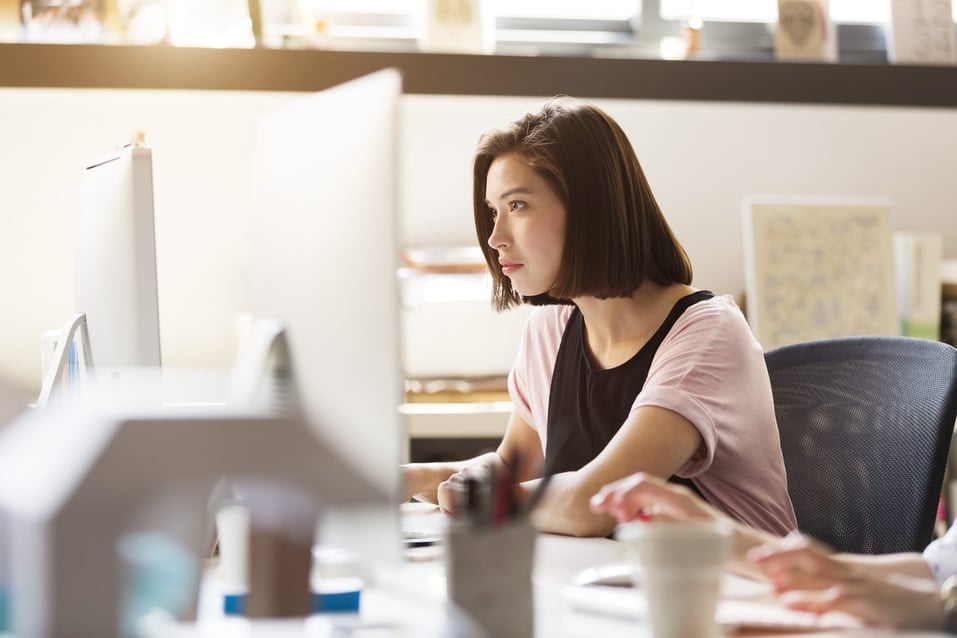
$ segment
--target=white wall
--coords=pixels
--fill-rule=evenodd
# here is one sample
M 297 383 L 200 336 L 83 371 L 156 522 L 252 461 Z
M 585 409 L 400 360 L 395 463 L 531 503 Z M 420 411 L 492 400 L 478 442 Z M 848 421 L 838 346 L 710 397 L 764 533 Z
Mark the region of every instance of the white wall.
M 0 89 L 0 374 L 33 393 L 40 387 L 40 337 L 44 330 L 60 327 L 72 311 L 71 219 L 83 163 L 126 141 L 134 128 L 143 128 L 153 149 L 157 244 L 164 363 L 175 366 L 228 367 L 235 351 L 235 319 L 245 306 L 253 186 L 253 129 L 257 115 L 297 95 L 273 93 Z M 886 196 L 896 202 L 897 229 L 942 232 L 945 258 L 957 258 L 957 226 L 953 223 L 957 189 L 957 110 L 600 100 L 628 131 L 661 205 L 694 261 L 697 286 L 738 295 L 743 291 L 740 201 L 748 194 L 784 194 Z M 470 160 L 478 134 L 538 105 L 542 98 L 405 96 L 400 119 L 400 226 L 404 245 L 472 244 Z

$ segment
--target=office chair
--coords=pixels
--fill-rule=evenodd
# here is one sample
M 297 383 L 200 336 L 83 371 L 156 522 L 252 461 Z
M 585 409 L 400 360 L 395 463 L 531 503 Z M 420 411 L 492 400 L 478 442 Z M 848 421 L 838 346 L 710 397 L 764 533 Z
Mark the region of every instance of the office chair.
M 772 349 L 766 353 L 789 490 L 800 530 L 840 552 L 872 554 L 920 551 L 931 541 L 951 441 L 957 416 L 957 349 L 937 341 L 903 337 L 851 337 L 816 340 Z

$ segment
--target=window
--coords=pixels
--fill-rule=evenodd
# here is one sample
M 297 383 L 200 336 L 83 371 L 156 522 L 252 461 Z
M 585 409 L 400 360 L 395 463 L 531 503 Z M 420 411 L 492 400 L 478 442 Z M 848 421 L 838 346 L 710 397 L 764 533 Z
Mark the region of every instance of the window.
M 693 14 L 705 22 L 701 32 L 701 52 L 703 56 L 744 58 L 755 57 L 771 59 L 773 55 L 773 25 L 777 18 L 777 0 L 648 0 L 644 0 L 646 11 L 653 12 L 664 25 L 679 23 Z M 889 16 L 889 3 L 872 0 L 830 0 L 830 15 L 836 26 L 840 60 L 845 63 L 886 62 L 886 50 L 884 28 Z
M 495 16 L 496 51 L 500 53 L 548 53 L 555 52 L 578 53 L 596 46 L 614 46 L 633 41 L 635 18 L 641 0 L 549 0 L 486 0 L 486 6 Z M 426 0 L 301 0 L 308 13 L 307 22 L 320 23 L 336 47 L 342 48 L 415 49 Z
M 719 2 L 712 0 L 661 0 L 661 14 L 663 18 L 673 20 L 685 18 L 693 11 L 698 13 L 700 18 L 710 20 L 771 22 L 776 19 L 777 12 L 775 0 L 723 0 Z M 875 0 L 830 0 L 830 14 L 833 21 L 841 23 L 886 23 L 889 17 L 889 3 Z M 953 6 L 954 17 L 957 22 L 957 3 Z
M 573 0 L 485 0 L 486 6 L 494 15 L 496 52 L 507 54 L 548 54 L 658 57 L 663 40 L 680 36 L 683 25 L 691 15 L 703 20 L 698 57 L 704 58 L 755 59 L 773 59 L 773 25 L 777 18 L 777 0 Z M 349 49 L 394 50 L 417 50 L 426 0 L 297 0 L 306 15 L 303 22 L 308 30 L 317 25 L 332 47 Z M 875 0 L 830 0 L 831 16 L 836 24 L 841 62 L 886 62 L 885 27 L 889 14 L 889 3 Z M 263 4 L 289 2 L 293 0 L 261 0 Z

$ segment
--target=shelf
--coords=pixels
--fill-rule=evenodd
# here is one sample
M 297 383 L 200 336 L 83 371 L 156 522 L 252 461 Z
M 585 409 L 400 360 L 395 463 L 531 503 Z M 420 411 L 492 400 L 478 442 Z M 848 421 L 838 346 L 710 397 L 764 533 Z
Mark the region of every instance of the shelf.
M 451 403 L 407 403 L 400 406 L 399 411 L 404 416 L 409 439 L 424 438 L 452 439 L 457 438 L 499 438 L 503 436 L 513 407 L 511 401 L 497 402 Z
M 402 73 L 406 94 L 550 96 L 561 93 L 593 98 L 610 98 L 909 106 L 914 107 L 957 107 L 957 67 L 775 62 L 771 61 L 684 61 L 583 57 L 434 54 L 421 53 L 259 49 L 203 49 L 160 46 L 9 44 L 0 44 L 0 87 L 223 90 L 248 91 L 317 91 L 383 68 L 396 66 Z

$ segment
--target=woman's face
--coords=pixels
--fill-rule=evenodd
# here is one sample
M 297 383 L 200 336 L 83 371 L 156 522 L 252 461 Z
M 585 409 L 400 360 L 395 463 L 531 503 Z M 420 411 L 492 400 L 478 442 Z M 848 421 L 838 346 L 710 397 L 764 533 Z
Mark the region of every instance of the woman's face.
M 504 274 L 510 279 L 514 289 L 523 296 L 534 296 L 548 292 L 553 288 L 561 264 L 566 224 L 566 209 L 548 183 L 523 161 L 520 155 L 512 153 L 500 156 L 493 161 L 488 170 L 485 197 L 495 225 L 487 242 L 496 252 Z

